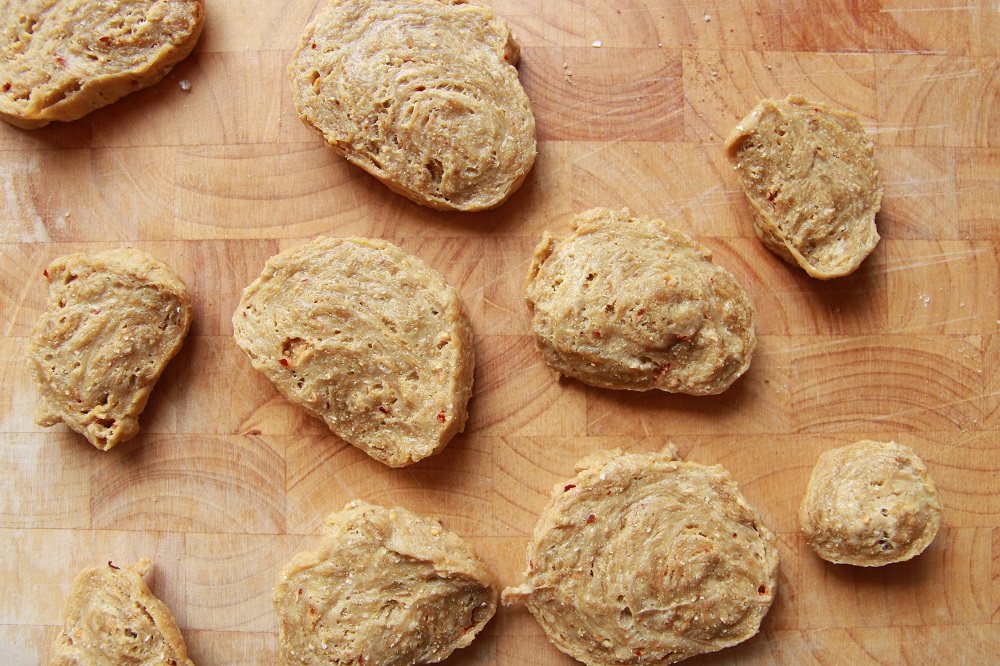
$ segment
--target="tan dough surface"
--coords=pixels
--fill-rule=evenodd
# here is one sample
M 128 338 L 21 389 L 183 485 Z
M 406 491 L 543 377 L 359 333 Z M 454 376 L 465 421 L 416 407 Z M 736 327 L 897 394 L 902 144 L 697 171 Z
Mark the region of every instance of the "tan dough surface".
M 49 290 L 47 307 L 32 329 L 27 356 L 39 393 L 35 416 L 38 425 L 49 426 L 62 422 L 86 437 L 96 447 L 105 451 L 139 433 L 139 418 L 154 386 L 170 359 L 179 351 L 191 324 L 192 308 L 190 293 L 173 270 L 147 253 L 133 249 L 115 249 L 89 256 L 82 254 L 67 255 L 51 262 L 46 270 Z
M 938 491 L 922 460 L 908 447 L 892 442 L 861 441 L 854 444 L 828 451 L 821 456 L 814 468 L 799 510 L 799 523 L 808 544 L 825 561 L 862 566 L 878 566 L 908 560 L 921 553 L 935 539 L 940 523 L 941 502 Z
M 520 186 L 536 158 L 534 116 L 515 69 L 520 50 L 505 21 L 484 5 L 466 0 L 333 0 L 309 25 L 301 37 L 289 68 L 295 107 L 305 123 L 323 135 L 333 149 L 404 196 L 431 208 L 473 211 L 497 206 Z
M 472 331 L 456 290 L 424 262 L 386 241 L 357 238 L 338 239 L 321 237 L 268 259 L 260 277 L 246 288 L 233 320 L 236 340 L 258 370 L 264 373 L 287 398 L 326 422 L 334 433 L 389 466 L 400 467 L 440 452 L 454 435 L 463 430 L 473 383 L 474 352 Z
M 52 121 L 73 121 L 138 89 L 155 84 L 192 51 L 202 30 L 205 11 L 201 0 L 0 0 L 0 119 L 24 128 L 42 127 Z
M 757 235 L 767 247 L 793 265 L 798 265 L 815 278 L 828 279 L 851 274 L 875 248 L 880 239 L 874 217 L 881 207 L 882 189 L 872 141 L 854 114 L 837 111 L 792 94 L 786 100 L 764 100 L 732 130 L 724 146 L 734 164 L 740 183 L 755 212 L 755 228 Z
M 530 266 L 525 296 L 531 310 L 536 345 L 550 365 L 560 373 L 599 387 L 638 390 L 658 389 L 671 392 L 701 395 L 721 393 L 748 369 L 756 344 L 753 309 L 743 289 L 728 271 L 712 263 L 710 251 L 660 220 L 633 217 L 630 211 L 595 208 L 574 217 L 572 234 L 562 239 L 545 233 Z
M 144 558 L 129 567 L 120 569 L 109 564 L 83 570 L 77 577 L 63 611 L 63 629 L 55 641 L 51 666 L 193 666 L 180 631 L 169 608 L 151 592 L 142 578 L 154 567 L 149 559 Z
M 523 601 L 558 649 L 589 665 L 670 664 L 692 656 L 735 645 L 755 635 L 774 598 L 778 566 L 776 539 L 727 473 L 721 466 L 710 467 L 674 459 L 670 453 L 628 454 L 615 450 L 596 453 L 577 464 L 578 476 L 556 486 L 551 499 L 537 521 L 529 544 L 524 585 L 503 591 L 504 603 Z
M 399 666 L 437 662 L 470 643 L 495 613 L 498 595 L 494 578 L 460 536 L 444 529 L 439 522 L 402 509 L 390 509 L 357 500 L 326 519 L 318 551 L 298 553 L 282 569 L 273 597 L 280 620 L 280 646 L 284 665 L 317 666 L 340 664 L 363 664 L 367 666 Z

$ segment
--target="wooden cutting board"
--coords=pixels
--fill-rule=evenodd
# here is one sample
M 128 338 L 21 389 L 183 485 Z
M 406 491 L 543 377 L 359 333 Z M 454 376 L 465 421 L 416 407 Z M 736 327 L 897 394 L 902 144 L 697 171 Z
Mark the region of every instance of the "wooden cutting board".
M 535 108 L 540 157 L 523 188 L 504 206 L 481 215 L 436 212 L 411 204 L 333 154 L 294 114 L 285 71 L 296 37 L 324 0 L 209 0 L 207 27 L 196 51 L 161 83 L 76 122 L 30 132 L 0 126 L 0 577 L 0 664 L 19 666 L 45 662 L 72 579 L 83 566 L 153 557 L 157 566 L 156 592 L 173 608 L 199 666 L 276 664 L 276 620 L 269 597 L 279 567 L 292 553 L 311 546 L 322 518 L 355 497 L 435 515 L 473 543 L 506 585 L 520 582 L 527 536 L 553 485 L 572 475 L 575 461 L 597 449 L 655 450 L 671 440 L 689 460 L 726 466 L 780 538 L 780 592 L 757 638 L 694 664 L 990 663 L 1000 661 L 1000 378 L 1000 231 L 1000 5 L 994 0 L 704 0 L 494 0 L 523 43 L 522 81 Z M 319 234 L 380 236 L 423 258 L 458 287 L 470 313 L 477 339 L 476 392 L 467 429 L 441 455 L 405 469 L 390 470 L 339 440 L 287 402 L 253 368 L 231 339 L 230 318 L 241 292 L 272 254 Z M 758 311 L 759 351 L 748 374 L 722 396 L 702 398 L 607 391 L 553 378 L 534 349 L 521 291 L 531 251 L 543 230 L 565 231 L 571 214 L 600 204 L 655 217 L 680 210 L 684 227 L 745 285 Z M 103 454 L 65 428 L 33 425 L 34 392 L 25 363 L 26 335 L 45 302 L 44 265 L 60 254 L 125 246 L 147 249 L 177 269 L 194 294 L 196 319 L 182 352 L 173 360 L 143 415 L 141 436 Z M 873 135 L 885 185 L 880 245 L 855 275 L 832 282 L 814 281 L 769 253 L 754 239 L 749 210 L 722 151 L 722 138 L 758 99 L 796 92 L 856 112 Z M 908 563 L 868 571 L 826 564 L 813 555 L 798 535 L 796 511 L 810 470 L 820 452 L 863 438 L 904 441 L 924 458 L 944 497 L 943 528 L 928 552 Z M 447 664 L 569 664 L 523 609 L 502 609 L 473 646 L 452 657 Z

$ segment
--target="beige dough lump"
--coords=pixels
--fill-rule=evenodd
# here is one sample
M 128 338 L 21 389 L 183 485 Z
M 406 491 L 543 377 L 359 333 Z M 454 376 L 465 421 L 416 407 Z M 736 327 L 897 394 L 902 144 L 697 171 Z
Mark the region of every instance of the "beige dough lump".
M 154 85 L 191 52 L 202 30 L 205 12 L 203 0 L 0 0 L 0 119 L 26 129 L 42 127 L 52 121 L 73 121 L 138 89 Z
M 280 642 L 282 662 L 285 666 L 325 666 L 353 664 L 368 666 L 402 666 L 440 662 L 455 650 L 469 645 L 495 613 L 498 595 L 493 575 L 483 566 L 467 543 L 435 521 L 400 508 L 390 509 L 357 500 L 347 505 L 343 511 L 330 515 L 324 525 L 319 550 L 295 555 L 282 570 L 272 598 L 280 620 Z
M 154 386 L 169 361 L 179 350 L 191 324 L 192 304 L 189 292 L 174 271 L 147 253 L 133 249 L 116 249 L 93 255 L 75 254 L 57 258 L 45 270 L 49 288 L 47 308 L 32 328 L 27 357 L 40 395 L 34 420 L 42 427 L 62 422 L 83 435 L 98 449 L 107 450 L 139 433 L 138 419 Z
M 598 387 L 638 390 L 656 389 L 694 395 L 719 394 L 748 369 L 756 344 L 753 309 L 743 289 L 728 271 L 711 263 L 711 251 L 658 219 L 634 218 L 630 212 L 596 208 L 575 216 L 571 235 L 561 238 L 545 233 L 530 265 L 525 297 L 532 312 L 532 325 L 537 346 L 548 364 L 562 374 Z
M 892 442 L 884 443 L 865 440 L 826 452 L 818 459 L 799 510 L 800 527 L 810 547 L 823 559 L 831 562 L 864 566 L 878 566 L 908 560 L 921 553 L 935 539 L 940 523 L 941 502 L 938 491 L 922 460 L 908 447 Z
M 485 6 L 473 0 L 333 0 L 304 31 L 289 67 L 294 103 L 302 121 L 323 135 L 333 150 L 411 200 L 436 209 L 474 211 L 498 206 L 521 185 L 536 157 L 534 116 L 515 69 L 520 50 L 506 22 Z
M 154 568 L 151 560 L 144 558 L 127 568 L 118 568 L 111 563 L 83 570 L 77 577 L 63 611 L 63 627 L 55 641 L 49 666 L 121 666 L 125 664 L 137 666 L 194 666 L 188 656 L 183 637 L 169 608 L 149 590 L 143 579 Z
M 875 215 L 880 210 L 883 191 L 874 157 L 873 143 L 854 114 L 834 110 L 792 94 L 786 100 L 763 100 L 731 133 L 725 144 L 728 155 L 734 163 L 741 185 L 755 212 L 756 234 L 769 249 L 793 265 L 799 265 L 812 277 L 828 279 L 851 274 L 873 250 L 880 239 L 875 223 Z
M 319 237 L 308 243 L 285 251 L 268 260 L 260 277 L 246 288 L 232 321 L 237 342 L 254 364 L 290 400 L 325 422 L 335 434 L 391 467 L 403 466 L 440 452 L 454 435 L 462 431 L 467 418 L 466 406 L 472 391 L 474 355 L 472 331 L 456 290 L 423 261 L 382 240 Z
M 579 462 L 577 477 L 557 485 L 535 526 L 528 549 L 524 585 L 503 591 L 504 603 L 524 602 L 557 648 L 590 666 L 614 666 L 628 664 L 664 665 L 740 643 L 755 635 L 775 596 L 778 566 L 776 539 L 724 469 L 676 460 L 668 454 L 625 454 L 616 450 L 597 453 Z

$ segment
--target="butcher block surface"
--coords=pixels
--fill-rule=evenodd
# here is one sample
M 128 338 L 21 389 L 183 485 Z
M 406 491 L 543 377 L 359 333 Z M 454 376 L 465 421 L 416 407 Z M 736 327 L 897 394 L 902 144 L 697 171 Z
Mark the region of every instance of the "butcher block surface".
M 493 0 L 523 44 L 520 76 L 536 113 L 540 155 L 524 186 L 503 207 L 478 214 L 438 212 L 412 204 L 334 154 L 295 114 L 285 71 L 298 35 L 324 0 L 209 0 L 205 32 L 195 52 L 160 83 L 78 121 L 30 131 L 0 126 L 0 663 L 10 666 L 45 664 L 73 578 L 84 566 L 149 557 L 156 562 L 155 592 L 172 608 L 198 666 L 277 664 L 277 620 L 269 596 L 281 564 L 314 543 L 323 518 L 355 497 L 435 516 L 472 543 L 506 586 L 520 583 L 528 535 L 554 484 L 573 475 L 575 461 L 598 449 L 656 450 L 671 441 L 688 460 L 726 466 L 780 540 L 779 592 L 759 635 L 738 647 L 689 661 L 693 664 L 934 664 L 1000 662 L 1000 257 L 1000 4 L 994 0 L 617 0 Z M 272 254 L 320 235 L 384 237 L 438 269 L 460 291 L 475 331 L 477 362 L 468 426 L 442 454 L 402 469 L 389 469 L 337 438 L 278 394 L 235 345 L 230 320 L 241 293 Z M 742 282 L 757 310 L 758 351 L 748 373 L 721 396 L 699 397 L 603 390 L 553 376 L 535 350 L 522 291 L 532 251 L 544 230 L 564 233 L 573 214 L 594 206 L 629 207 L 639 216 L 672 216 Z M 162 378 L 141 419 L 141 435 L 103 453 L 63 426 L 44 429 L 33 424 L 35 393 L 25 359 L 28 333 L 45 304 L 44 266 L 58 255 L 125 246 L 147 250 L 176 269 L 192 292 L 196 316 L 190 335 Z M 821 283 L 769 253 L 754 237 L 750 211 L 721 145 L 728 131 L 762 98 L 798 93 L 856 113 L 873 136 L 886 194 L 877 222 L 883 240 L 856 274 Z M 922 456 L 942 492 L 942 529 L 928 551 L 910 562 L 871 570 L 832 565 L 813 555 L 798 532 L 796 511 L 819 453 L 860 439 L 897 440 Z M 504 608 L 471 646 L 446 660 L 449 665 L 568 665 L 524 608 Z

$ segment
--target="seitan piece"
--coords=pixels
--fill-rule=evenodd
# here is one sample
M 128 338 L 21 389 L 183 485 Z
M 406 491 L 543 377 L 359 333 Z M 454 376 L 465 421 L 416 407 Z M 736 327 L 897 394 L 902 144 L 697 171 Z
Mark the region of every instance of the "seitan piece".
M 335 434 L 391 467 L 404 466 L 441 451 L 453 436 L 463 430 L 473 383 L 474 352 L 472 331 L 456 290 L 424 262 L 383 240 L 320 237 L 268 259 L 261 276 L 246 288 L 233 319 L 236 340 L 258 370 L 264 373 L 288 399 L 325 421 Z
M 835 110 L 792 94 L 785 100 L 764 100 L 732 131 L 725 144 L 726 151 L 733 162 L 741 185 L 755 212 L 756 235 L 770 250 L 790 263 L 801 267 L 812 277 L 825 280 L 851 274 L 875 248 L 880 238 L 876 228 L 875 217 L 880 208 L 883 193 L 872 142 L 855 115 Z
M 536 152 L 534 116 L 515 69 L 520 50 L 505 21 L 484 5 L 471 0 L 332 0 L 305 29 L 289 67 L 294 103 L 302 120 L 321 134 L 332 149 L 409 199 L 435 209 L 473 211 L 497 207 L 520 186 L 534 163 Z
M 169 608 L 149 590 L 142 578 L 152 571 L 153 563 L 144 557 L 130 567 L 120 568 L 111 564 L 86 569 L 77 576 L 63 612 L 63 627 L 54 644 L 51 666 L 194 666 L 188 655 L 182 635 Z
M 399 508 L 390 509 L 356 500 L 326 520 L 318 551 L 297 554 L 283 567 L 272 598 L 280 620 L 280 647 L 283 666 L 326 666 L 354 664 L 368 666 L 405 666 L 440 662 L 457 649 L 468 646 L 496 611 L 498 594 L 494 578 L 460 537 L 444 529 L 439 522 Z
M 75 120 L 130 93 L 158 82 L 193 49 L 202 30 L 205 12 L 203 0 L 0 0 L 0 119 L 26 129 L 42 127 L 50 122 Z
M 724 469 L 676 460 L 671 453 L 627 454 L 615 449 L 591 455 L 577 464 L 578 476 L 557 485 L 536 524 L 528 548 L 524 585 L 503 590 L 504 604 L 524 602 L 557 648 L 590 666 L 664 665 L 738 644 L 755 635 L 774 598 L 777 583 L 778 557 L 776 538 Z
M 545 233 L 531 263 L 524 295 L 531 310 L 536 345 L 549 365 L 562 374 L 599 387 L 636 390 L 658 389 L 669 392 L 704 395 L 721 393 L 749 368 L 756 342 L 753 308 L 744 290 L 728 271 L 713 264 L 710 251 L 659 219 L 636 218 L 626 209 L 619 211 L 597 208 L 578 214 L 572 221 L 573 232 L 564 239 Z
M 55 259 L 44 271 L 49 286 L 48 307 L 32 328 L 27 357 L 39 392 L 35 422 L 46 427 L 62 422 L 86 437 L 98 449 L 107 450 L 139 433 L 139 418 L 156 383 L 170 361 L 180 349 L 192 320 L 192 303 L 187 288 L 172 269 L 145 252 L 134 249 L 115 249 L 93 255 L 75 254 Z
M 923 462 L 910 448 L 894 442 L 884 443 L 866 440 L 825 452 L 815 466 L 799 510 L 800 528 L 810 547 L 823 559 L 831 562 L 871 567 L 909 560 L 924 551 L 936 536 L 940 523 L 941 502 L 938 491 Z

